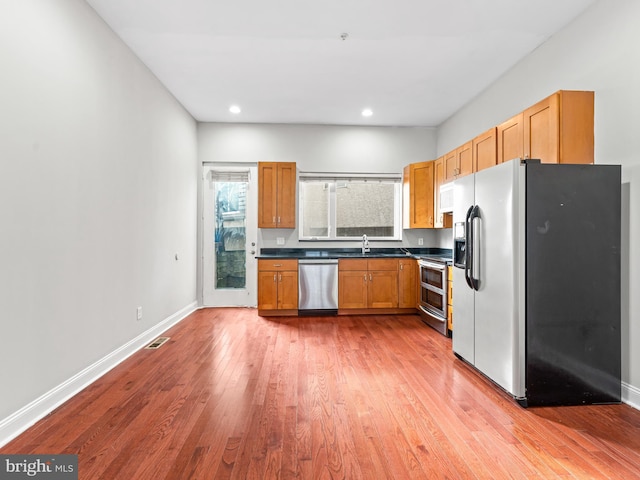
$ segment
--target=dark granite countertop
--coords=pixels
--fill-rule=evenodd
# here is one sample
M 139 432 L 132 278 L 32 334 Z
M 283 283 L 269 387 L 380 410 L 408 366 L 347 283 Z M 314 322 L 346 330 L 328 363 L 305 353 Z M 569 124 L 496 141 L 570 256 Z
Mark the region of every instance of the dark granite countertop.
M 408 257 L 413 258 L 431 258 L 435 259 L 439 258 L 443 261 L 450 261 L 452 257 L 452 250 L 440 248 L 371 248 L 370 252 L 363 254 L 360 248 L 262 248 L 257 258 L 269 259 L 270 258 L 283 258 L 298 259 L 321 258 L 333 259 L 348 258 L 404 258 Z

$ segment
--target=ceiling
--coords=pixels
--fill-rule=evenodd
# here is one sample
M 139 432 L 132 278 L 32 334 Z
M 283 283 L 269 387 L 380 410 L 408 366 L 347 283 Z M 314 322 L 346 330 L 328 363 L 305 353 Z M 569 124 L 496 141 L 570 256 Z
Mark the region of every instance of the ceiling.
M 586 9 L 593 0 L 228 0 L 86 0 L 197 120 L 204 122 L 236 122 L 408 126 L 438 126 L 524 57 Z M 229 107 L 234 104 L 242 108 L 241 114 L 230 114 Z M 366 118 L 360 115 L 364 108 L 371 108 L 373 115 Z

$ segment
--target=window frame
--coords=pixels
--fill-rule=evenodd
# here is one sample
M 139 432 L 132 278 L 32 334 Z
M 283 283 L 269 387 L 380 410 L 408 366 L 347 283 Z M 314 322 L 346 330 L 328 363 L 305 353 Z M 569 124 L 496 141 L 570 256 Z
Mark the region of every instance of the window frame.
M 402 176 L 398 174 L 361 174 L 345 173 L 335 174 L 300 172 L 299 177 L 298 200 L 298 240 L 311 242 L 336 241 L 360 241 L 363 236 L 337 236 L 337 202 L 336 187 L 338 183 L 388 183 L 394 185 L 394 207 L 393 211 L 394 219 L 393 236 L 377 236 L 367 235 L 369 240 L 382 241 L 401 241 L 403 228 L 402 221 L 402 204 L 403 200 L 402 185 Z M 328 210 L 328 217 L 327 221 L 328 231 L 328 236 L 304 236 L 304 186 L 305 182 L 324 183 L 329 183 Z

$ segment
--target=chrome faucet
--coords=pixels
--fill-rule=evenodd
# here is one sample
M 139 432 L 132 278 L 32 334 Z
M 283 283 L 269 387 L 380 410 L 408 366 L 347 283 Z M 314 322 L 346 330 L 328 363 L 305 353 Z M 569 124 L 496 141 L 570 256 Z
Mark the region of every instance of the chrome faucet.
M 362 253 L 363 255 L 368 252 L 370 252 L 369 244 L 368 239 L 366 234 L 363 234 L 362 239 Z

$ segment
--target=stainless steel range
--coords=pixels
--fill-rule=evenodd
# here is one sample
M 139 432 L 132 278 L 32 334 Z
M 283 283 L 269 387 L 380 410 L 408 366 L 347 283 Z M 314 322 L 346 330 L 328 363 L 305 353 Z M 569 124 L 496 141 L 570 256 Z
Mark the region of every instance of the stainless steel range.
M 440 257 L 423 257 L 418 262 L 420 274 L 419 297 L 418 302 L 419 312 L 423 320 L 443 335 L 448 336 L 447 321 L 448 311 L 447 292 L 448 288 L 447 267 L 447 259 Z

